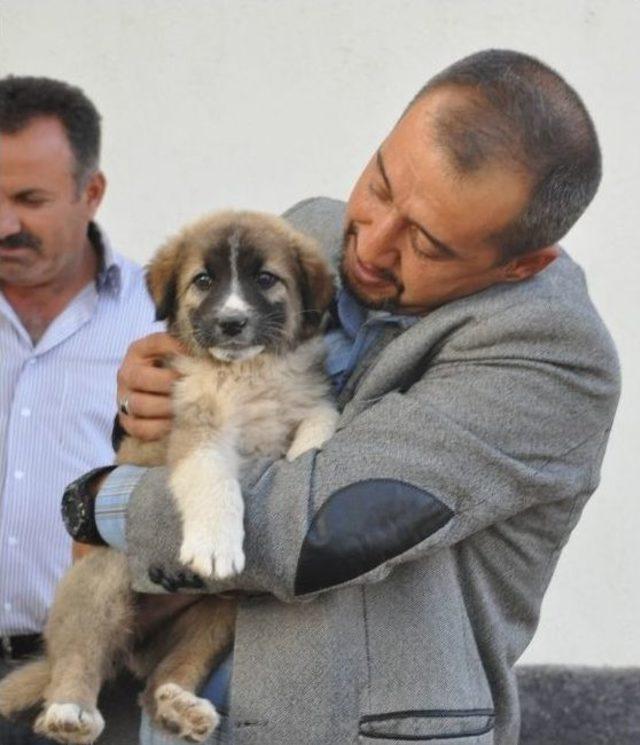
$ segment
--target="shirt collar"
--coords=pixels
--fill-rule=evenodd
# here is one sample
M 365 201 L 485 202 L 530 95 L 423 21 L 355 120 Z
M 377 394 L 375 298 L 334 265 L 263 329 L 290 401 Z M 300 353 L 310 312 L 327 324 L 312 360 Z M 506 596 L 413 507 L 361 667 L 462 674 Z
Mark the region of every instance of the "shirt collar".
M 358 300 L 344 287 L 339 290 L 332 314 L 344 331 L 354 340 L 363 324 L 370 325 L 388 323 L 395 323 L 405 330 L 421 320 L 420 316 L 397 314 L 382 310 L 370 310 L 361 305 Z
M 121 268 L 108 238 L 104 232 L 93 220 L 89 225 L 88 230 L 88 237 L 98 256 L 98 270 L 96 278 L 96 288 L 98 292 L 107 292 L 115 295 L 119 295 L 121 288 Z

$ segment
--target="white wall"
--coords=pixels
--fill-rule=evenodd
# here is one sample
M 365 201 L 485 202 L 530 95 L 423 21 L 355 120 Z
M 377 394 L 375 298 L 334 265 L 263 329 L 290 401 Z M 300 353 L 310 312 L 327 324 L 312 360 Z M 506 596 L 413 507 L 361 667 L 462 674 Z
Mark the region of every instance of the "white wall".
M 532 53 L 559 69 L 583 96 L 599 128 L 605 157 L 605 178 L 595 203 L 563 243 L 588 271 L 591 291 L 619 346 L 624 376 L 624 391 L 600 486 L 565 551 L 545 603 L 539 633 L 526 654 L 526 660 L 594 664 L 640 664 L 640 599 L 638 576 L 640 561 L 640 515 L 638 504 L 640 350 L 638 346 L 638 246 L 631 222 L 638 213 L 640 165 L 640 74 L 637 41 L 640 34 L 640 4 L 634 0 L 352 0 L 135 0 L 4 0 L 0 5 L 0 72 L 22 74 L 44 74 L 72 81 L 86 89 L 104 115 L 104 164 L 111 186 L 100 218 L 124 252 L 142 261 L 181 223 L 208 209 L 231 206 L 280 211 L 302 197 L 321 194 L 345 197 L 363 165 L 415 91 L 433 73 L 463 55 L 486 47 L 509 47 Z

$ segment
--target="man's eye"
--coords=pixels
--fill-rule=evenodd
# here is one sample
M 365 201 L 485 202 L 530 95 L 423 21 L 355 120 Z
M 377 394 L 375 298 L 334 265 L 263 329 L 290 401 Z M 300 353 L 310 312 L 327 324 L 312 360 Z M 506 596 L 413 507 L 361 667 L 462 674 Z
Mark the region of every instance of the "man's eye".
M 18 199 L 18 202 L 26 206 L 33 207 L 38 207 L 46 203 L 46 199 L 39 197 L 23 197 Z
M 261 290 L 267 290 L 274 286 L 279 280 L 277 276 L 271 273 L 266 271 L 261 271 L 256 277 L 256 281 Z
M 391 198 L 387 188 L 384 184 L 379 184 L 375 182 L 369 182 L 369 191 L 379 200 L 384 202 L 388 202 Z
M 206 291 L 210 289 L 212 285 L 213 281 L 212 277 L 208 274 L 204 272 L 198 274 L 193 278 L 192 283 L 198 290 L 202 291 Z
M 433 259 L 442 258 L 440 253 L 424 234 L 413 225 L 410 231 L 410 242 L 415 254 L 420 258 L 428 260 L 429 259 Z

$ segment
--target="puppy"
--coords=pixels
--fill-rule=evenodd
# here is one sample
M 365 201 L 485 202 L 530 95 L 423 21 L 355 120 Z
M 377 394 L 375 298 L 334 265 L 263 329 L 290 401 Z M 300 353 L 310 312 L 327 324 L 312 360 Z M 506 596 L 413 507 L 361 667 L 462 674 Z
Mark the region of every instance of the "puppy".
M 119 449 L 117 462 L 144 465 L 168 465 L 170 486 L 182 524 L 181 562 L 194 579 L 226 578 L 243 570 L 243 504 L 238 477 L 240 462 L 246 456 L 295 457 L 309 449 L 320 447 L 333 434 L 337 416 L 323 371 L 323 342 L 318 330 L 333 291 L 331 274 L 315 243 L 278 218 L 249 212 L 223 212 L 206 217 L 185 229 L 161 249 L 148 267 L 147 282 L 160 319 L 167 319 L 169 332 L 182 342 L 188 353 L 170 362 L 182 375 L 173 389 L 174 422 L 171 434 L 163 441 L 148 444 L 126 436 Z M 59 585 L 45 631 L 47 659 L 29 663 L 0 682 L 0 714 L 6 716 L 45 701 L 34 731 L 63 743 L 93 743 L 105 725 L 95 703 L 102 683 L 123 663 L 148 681 L 141 701 L 154 721 L 166 730 L 195 742 L 204 741 L 219 722 L 214 706 L 194 695 L 210 668 L 232 642 L 236 606 L 233 600 L 204 595 L 169 623 L 143 639 L 136 630 L 134 619 L 138 597 L 133 593 L 125 556 L 107 548 L 96 549 L 70 569 Z

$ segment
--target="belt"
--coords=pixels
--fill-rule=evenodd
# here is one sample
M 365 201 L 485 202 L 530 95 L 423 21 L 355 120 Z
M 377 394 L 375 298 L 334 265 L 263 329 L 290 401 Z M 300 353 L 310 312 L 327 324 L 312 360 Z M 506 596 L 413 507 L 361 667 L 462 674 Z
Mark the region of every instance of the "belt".
M 5 635 L 0 635 L 0 659 L 7 661 L 24 659 L 25 658 L 35 656 L 41 653 L 43 649 L 43 639 L 41 634 L 31 634 L 27 635 L 15 635 L 11 636 Z

